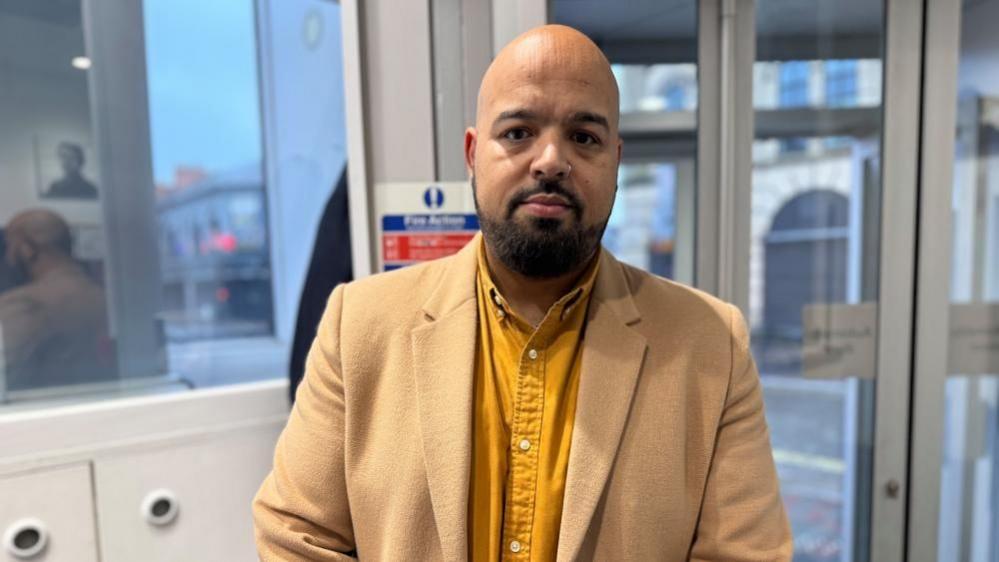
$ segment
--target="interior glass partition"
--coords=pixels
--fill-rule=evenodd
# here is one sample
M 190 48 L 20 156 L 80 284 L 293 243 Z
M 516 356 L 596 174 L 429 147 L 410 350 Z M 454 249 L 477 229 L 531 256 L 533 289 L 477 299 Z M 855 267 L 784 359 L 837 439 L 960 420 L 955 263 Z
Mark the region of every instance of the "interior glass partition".
M 961 21 L 957 92 L 958 102 L 951 215 L 952 219 L 950 273 L 950 336 L 948 342 L 948 375 L 945 385 L 938 546 L 938 559 L 959 562 L 999 562 L 999 177 L 999 35 L 995 34 L 995 22 L 999 20 L 999 1 L 963 2 Z

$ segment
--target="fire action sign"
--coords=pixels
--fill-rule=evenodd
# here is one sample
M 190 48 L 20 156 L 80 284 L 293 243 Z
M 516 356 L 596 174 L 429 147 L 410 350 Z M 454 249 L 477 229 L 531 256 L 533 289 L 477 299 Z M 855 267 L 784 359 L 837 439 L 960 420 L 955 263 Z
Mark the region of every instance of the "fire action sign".
M 377 184 L 377 192 L 380 239 L 380 269 L 386 271 L 454 254 L 472 239 L 479 228 L 471 188 L 467 182 L 450 182 L 429 184 L 408 182 Z

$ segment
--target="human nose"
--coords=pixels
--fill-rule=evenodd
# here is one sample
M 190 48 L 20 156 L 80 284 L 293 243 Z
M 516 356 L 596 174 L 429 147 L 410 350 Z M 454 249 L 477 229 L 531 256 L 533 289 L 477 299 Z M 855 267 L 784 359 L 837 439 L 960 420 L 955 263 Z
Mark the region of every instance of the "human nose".
M 571 165 L 567 160 L 565 152 L 561 147 L 557 139 L 548 139 L 542 146 L 542 150 L 540 154 L 532 163 L 530 172 L 533 179 L 540 181 L 561 181 L 567 178 L 571 170 Z

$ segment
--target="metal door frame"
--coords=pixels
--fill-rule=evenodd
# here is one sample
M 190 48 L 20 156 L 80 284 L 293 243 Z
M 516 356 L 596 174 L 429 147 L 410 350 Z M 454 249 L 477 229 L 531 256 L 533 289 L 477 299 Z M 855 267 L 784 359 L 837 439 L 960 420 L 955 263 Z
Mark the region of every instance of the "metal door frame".
M 957 111 L 957 69 L 959 64 L 962 3 L 958 0 L 926 0 L 925 43 L 923 47 L 922 116 L 918 233 L 914 329 L 912 412 L 910 472 L 912 493 L 909 502 L 909 519 L 906 540 L 908 559 L 917 562 L 936 561 L 938 556 L 946 385 L 950 324 L 951 274 L 954 170 Z

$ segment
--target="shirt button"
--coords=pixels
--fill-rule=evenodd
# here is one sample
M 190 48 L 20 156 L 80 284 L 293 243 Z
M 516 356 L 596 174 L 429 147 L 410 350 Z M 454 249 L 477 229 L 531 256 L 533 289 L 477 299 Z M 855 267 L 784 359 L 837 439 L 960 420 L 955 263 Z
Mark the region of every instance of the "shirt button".
M 511 552 L 515 553 L 519 553 L 522 549 L 522 544 L 518 541 L 515 540 L 510 543 L 510 548 Z
M 527 439 L 522 439 L 519 444 L 519 448 L 524 451 L 528 451 L 530 449 L 531 445 L 530 441 Z
M 529 358 L 533 360 L 537 359 L 538 355 L 538 352 L 534 349 L 530 349 L 528 353 Z

